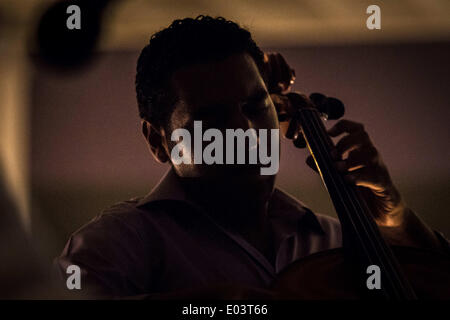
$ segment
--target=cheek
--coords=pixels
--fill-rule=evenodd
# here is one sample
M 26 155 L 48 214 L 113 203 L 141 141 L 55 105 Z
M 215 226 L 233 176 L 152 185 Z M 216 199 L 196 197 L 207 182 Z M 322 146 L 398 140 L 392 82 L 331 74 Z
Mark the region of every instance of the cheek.
M 180 129 L 185 129 L 191 133 L 193 132 L 193 122 L 189 113 L 184 105 L 179 105 L 174 109 L 169 118 L 165 127 L 165 142 L 167 147 L 167 151 L 170 157 L 172 149 L 178 144 L 178 139 L 175 139 L 175 141 L 172 141 L 172 135 L 175 130 Z M 181 144 L 178 146 L 182 146 L 185 144 Z
M 194 164 L 194 142 L 193 125 L 183 123 L 184 127 L 178 128 L 173 128 L 174 130 L 179 129 L 185 129 L 189 131 L 190 135 L 190 140 L 180 139 L 175 139 L 175 142 L 171 139 L 173 130 L 168 132 L 165 138 L 165 140 L 167 147 L 167 152 L 169 156 L 169 160 L 178 176 L 187 178 L 190 177 L 199 177 L 204 175 L 204 168 L 200 165 Z M 182 157 L 186 156 L 186 161 L 179 163 L 174 163 L 172 157 L 172 153 L 173 149 L 176 154 L 177 152 Z M 172 122 L 171 126 L 172 128 L 173 124 Z
M 193 120 L 188 108 L 182 101 L 175 106 L 168 119 L 168 123 L 167 125 L 168 131 L 172 132 L 173 131 L 179 128 L 185 128 L 189 130 L 189 126 L 193 124 Z M 170 140 L 170 135 L 169 138 Z

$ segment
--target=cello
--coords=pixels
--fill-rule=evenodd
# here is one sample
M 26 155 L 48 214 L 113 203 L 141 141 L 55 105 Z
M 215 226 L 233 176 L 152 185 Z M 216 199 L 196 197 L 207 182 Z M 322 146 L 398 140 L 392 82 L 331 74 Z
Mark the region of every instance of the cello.
M 294 92 L 280 93 L 281 89 L 286 89 L 290 85 L 275 86 L 275 90 L 271 90 L 281 79 L 271 76 L 269 84 L 269 92 L 283 98 L 291 107 L 278 110 L 280 122 L 291 119 L 285 136 L 289 139 L 293 139 L 296 147 L 307 147 L 313 157 L 317 170 L 330 197 L 341 224 L 343 247 L 317 253 L 296 261 L 283 270 L 270 288 L 281 297 L 291 299 L 377 299 L 393 301 L 424 299 L 450 299 L 450 254 L 431 249 L 389 245 L 384 239 L 362 194 L 362 189 L 346 181 L 342 174 L 335 168 L 332 154 L 334 144 L 327 132 L 322 119 L 339 119 L 344 113 L 344 104 L 336 98 L 330 98 L 318 93 L 310 94 L 309 99 L 303 94 Z M 380 274 L 381 284 L 377 287 L 369 286 L 369 275 L 374 270 Z M 295 73 L 288 83 L 292 86 Z

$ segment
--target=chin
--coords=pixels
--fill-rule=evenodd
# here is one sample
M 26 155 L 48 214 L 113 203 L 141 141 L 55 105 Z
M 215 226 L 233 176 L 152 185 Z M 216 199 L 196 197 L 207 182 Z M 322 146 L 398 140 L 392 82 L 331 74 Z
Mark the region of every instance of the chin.
M 228 194 L 233 194 L 235 198 L 244 198 L 248 199 L 255 198 L 264 198 L 270 196 L 273 190 L 276 176 L 272 176 L 262 175 L 258 172 L 242 170 L 237 170 L 221 176 L 217 182 L 222 184 L 223 188 L 226 189 Z
M 210 191 L 214 190 L 221 193 L 225 193 L 229 195 L 235 194 L 238 198 L 240 194 L 244 196 L 248 194 L 271 194 L 274 186 L 276 175 L 261 175 L 260 171 L 261 167 L 257 165 L 216 165 L 214 166 L 197 166 L 189 168 L 191 170 L 183 170 L 181 177 L 191 181 L 192 183 L 201 185 L 203 188 L 207 187 Z

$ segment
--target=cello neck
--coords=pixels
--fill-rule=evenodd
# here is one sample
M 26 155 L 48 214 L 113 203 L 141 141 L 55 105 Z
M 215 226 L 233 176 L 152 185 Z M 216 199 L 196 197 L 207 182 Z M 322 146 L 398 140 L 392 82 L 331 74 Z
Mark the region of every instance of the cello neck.
M 358 268 L 360 276 L 364 278 L 363 286 L 367 289 L 365 282 L 367 276 L 366 271 L 368 266 L 375 265 L 379 267 L 381 272 L 382 288 L 376 291 L 376 296 L 380 296 L 386 299 L 401 300 L 415 299 L 416 297 L 410 285 L 404 276 L 395 257 L 383 238 L 372 216 L 371 211 L 355 186 L 347 183 L 343 178 L 340 172 L 335 168 L 333 159 L 330 153 L 333 147 L 333 143 L 327 133 L 318 110 L 311 107 L 303 107 L 298 109 L 296 118 L 300 125 L 309 150 L 313 157 L 323 182 L 329 194 L 341 224 L 343 237 L 343 247 L 348 256 Z

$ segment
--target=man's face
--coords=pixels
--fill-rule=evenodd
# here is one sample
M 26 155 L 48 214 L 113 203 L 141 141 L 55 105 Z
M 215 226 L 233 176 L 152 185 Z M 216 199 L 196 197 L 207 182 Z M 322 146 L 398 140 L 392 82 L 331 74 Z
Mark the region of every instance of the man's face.
M 237 54 L 220 61 L 194 65 L 183 68 L 173 74 L 172 83 L 175 92 L 179 98 L 169 119 L 166 128 L 165 136 L 169 154 L 177 142 L 170 139 L 173 131 L 180 128 L 189 130 L 192 138 L 191 143 L 192 147 L 190 164 L 174 164 L 174 169 L 180 177 L 213 178 L 228 178 L 239 176 L 242 181 L 246 179 L 263 181 L 271 178 L 260 174 L 260 165 L 225 164 L 194 164 L 194 121 L 202 121 L 202 129 L 203 133 L 210 128 L 220 129 L 225 142 L 225 129 L 241 129 L 246 130 L 253 127 L 257 133 L 261 129 L 278 129 L 279 125 L 276 111 L 259 71 L 253 59 L 247 54 Z M 209 142 L 203 142 L 202 151 Z M 224 160 L 226 157 L 226 151 L 224 146 L 223 153 Z M 246 163 L 248 163 L 248 150 L 246 150 Z

